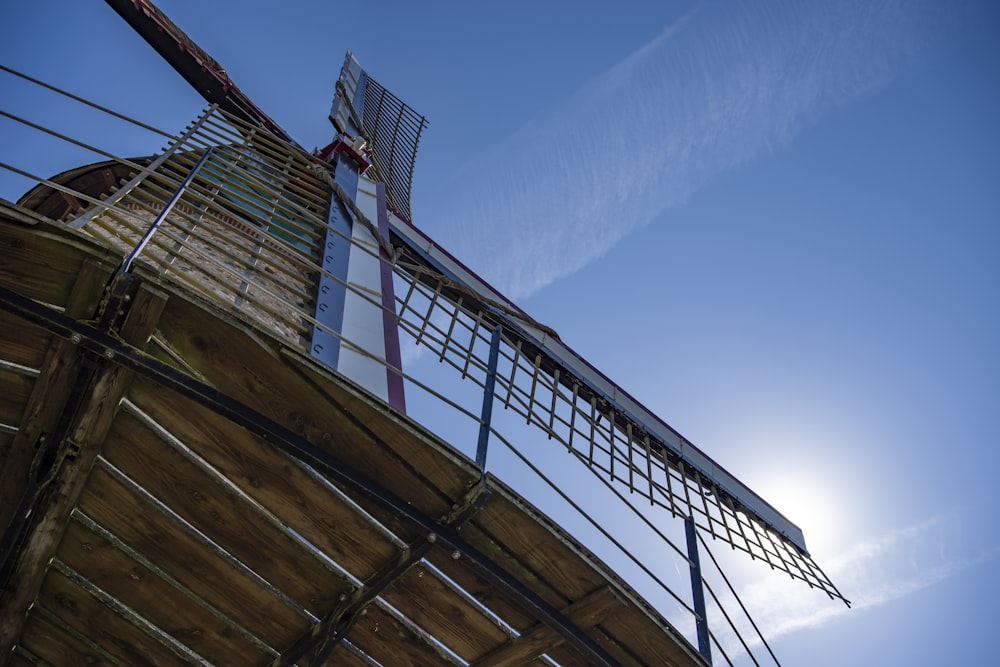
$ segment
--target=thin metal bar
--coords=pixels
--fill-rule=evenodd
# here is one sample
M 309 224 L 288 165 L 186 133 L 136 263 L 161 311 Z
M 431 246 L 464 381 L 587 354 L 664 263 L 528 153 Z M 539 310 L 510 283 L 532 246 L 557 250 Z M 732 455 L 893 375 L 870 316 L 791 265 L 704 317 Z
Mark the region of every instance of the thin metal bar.
M 652 465 L 652 455 L 650 447 L 650 439 L 648 433 L 644 435 L 644 445 L 647 467 L 647 479 L 649 487 L 649 498 L 651 506 L 654 504 L 654 491 Z
M 172 135 L 154 127 L 136 120 L 61 89 L 19 72 L 0 64 L 0 69 L 6 72 L 52 91 L 98 110 L 147 130 L 165 137 L 172 138 Z
M 477 448 L 476 463 L 484 477 L 486 472 L 486 462 L 491 422 L 499 349 L 502 336 L 502 326 L 498 324 L 493 331 L 490 346 L 488 365 L 483 395 L 483 400 L 479 433 Z
M 527 404 L 527 423 L 530 424 L 532 419 L 533 411 L 533 407 L 535 403 L 535 396 L 538 380 L 540 366 L 542 358 L 539 352 L 535 357 L 532 374 L 530 391 Z
M 468 375 L 468 371 L 472 360 L 475 355 L 474 351 L 478 337 L 478 333 L 482 323 L 481 316 L 474 318 L 474 325 L 471 331 L 468 347 L 464 350 L 465 362 L 461 374 L 461 375 L 464 380 Z
M 573 382 L 572 397 L 570 404 L 570 411 L 569 434 L 566 443 L 567 450 L 572 452 L 573 446 L 573 441 L 575 434 L 575 423 L 578 410 L 577 403 L 580 383 L 575 381 Z
M 505 397 L 504 406 L 505 408 L 509 408 L 515 385 L 516 376 L 519 369 L 519 363 L 521 355 L 522 346 L 522 342 L 519 338 L 513 348 L 514 350 L 514 354 L 512 361 L 510 376 L 508 382 L 508 391 Z
M 147 167 L 148 171 L 141 171 L 113 194 L 104 200 L 104 206 L 92 209 L 84 213 L 67 223 L 71 228 L 81 228 L 94 217 L 115 204 L 131 192 L 147 178 L 157 172 L 160 167 L 178 152 L 184 144 L 194 136 L 216 108 L 213 106 L 208 109 L 180 136 L 172 140 L 169 147 Z
M 555 368 L 553 371 L 552 392 L 552 398 L 549 410 L 549 420 L 547 437 L 550 439 L 554 437 L 554 424 L 556 416 L 556 403 L 559 396 L 558 392 L 560 372 L 559 368 Z
M 707 620 L 704 594 L 697 542 L 697 531 L 693 517 L 688 515 L 685 519 L 685 525 L 693 602 L 694 609 L 696 614 L 696 629 L 699 651 L 708 663 L 712 663 L 710 641 Z
M 455 311 L 452 315 L 447 331 L 443 340 L 440 354 L 439 361 L 443 361 L 448 348 L 451 343 L 455 325 L 462 313 L 461 308 L 464 297 L 459 295 L 459 298 L 455 305 Z
M 124 260 L 119 270 L 120 274 L 129 274 L 133 263 L 178 201 L 204 164 L 208 161 L 213 152 L 213 147 L 209 147 L 195 166 L 190 172 L 153 222 L 133 250 Z
M 616 451 L 615 440 L 616 435 L 615 424 L 615 420 L 616 414 L 614 409 L 612 408 L 609 413 L 608 432 L 609 454 L 609 475 L 611 480 L 615 480 L 615 455 Z
M 737 592 L 727 577 L 703 538 L 698 534 L 698 538 L 713 564 L 731 593 L 763 644 L 776 664 L 780 667 L 780 663 L 767 641 L 743 603 Z M 722 604 L 717 605 L 722 609 Z M 747 651 L 749 655 L 749 649 Z

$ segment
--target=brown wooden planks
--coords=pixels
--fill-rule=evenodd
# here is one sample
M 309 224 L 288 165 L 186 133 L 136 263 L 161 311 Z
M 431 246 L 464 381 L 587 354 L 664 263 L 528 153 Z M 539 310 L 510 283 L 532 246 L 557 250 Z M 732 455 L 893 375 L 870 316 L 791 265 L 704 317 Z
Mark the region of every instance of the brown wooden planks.
M 527 504 L 514 504 L 505 493 L 495 492 L 492 500 L 473 520 L 474 525 L 502 547 L 516 560 L 512 566 L 520 569 L 526 583 L 533 586 L 535 592 L 559 608 L 567 601 L 579 599 L 602 584 L 605 578 L 595 570 L 593 565 L 582 558 L 579 550 L 572 549 L 553 531 L 553 527 L 538 522 L 545 517 L 539 514 L 526 512 Z M 547 588 L 557 592 L 564 600 L 549 596 Z M 476 534 L 469 530 L 467 537 Z
M 419 563 L 390 585 L 382 596 L 403 614 L 415 622 L 464 659 L 469 660 L 481 654 L 485 647 L 495 646 L 507 640 L 508 636 L 494 621 L 423 565 Z
M 131 622 L 61 573 L 50 569 L 35 605 L 43 607 L 78 633 L 88 638 L 107 652 L 127 664 L 183 665 L 189 664 L 154 638 L 138 625 Z
M 41 365 L 45 357 L 46 350 L 49 346 L 52 335 L 40 327 L 13 315 L 0 308 L 0 358 L 26 367 L 38 369 Z
M 287 532 L 270 523 L 241 498 L 140 425 L 134 418 L 123 414 L 117 421 L 115 430 L 105 443 L 104 456 L 116 467 L 204 534 L 301 605 L 320 617 L 336 604 L 338 596 L 348 590 L 346 582 L 323 565 L 316 555 L 308 551 Z
M 153 506 L 101 469 L 95 469 L 80 501 L 81 511 L 171 576 L 271 646 L 281 646 L 298 636 L 305 630 L 307 621 L 284 603 L 252 577 L 236 568 L 213 550 L 172 522 Z
M 0 368 L 0 423 L 16 426 L 21 422 L 21 418 L 35 382 L 35 378 L 18 372 Z
M 25 624 L 20 644 L 26 652 L 45 661 L 45 663 L 62 667 L 106 667 L 116 664 L 108 658 L 99 651 L 74 637 L 66 631 L 58 627 L 49 619 L 45 617 L 45 612 L 32 613 Z M 38 664 L 26 660 L 23 664 Z M 20 664 L 15 661 L 14 665 Z
M 510 667 L 521 664 L 540 655 L 564 643 L 566 639 L 544 624 L 538 623 L 533 627 L 528 629 L 518 637 L 491 651 L 474 662 L 474 667 Z M 624 602 L 609 585 L 595 590 L 585 597 L 567 606 L 561 612 L 571 624 L 584 631 L 592 627 L 613 613 L 622 611 Z
M 627 648 L 628 652 L 646 664 L 685 665 L 696 665 L 693 646 L 682 646 L 688 642 L 678 635 L 673 639 L 673 631 L 665 629 L 667 622 L 661 619 L 654 620 L 640 609 L 636 609 L 633 613 L 613 616 L 603 621 L 600 627 L 609 639 L 622 646 Z M 691 618 L 692 628 L 695 620 Z
M 471 570 L 460 560 L 453 560 L 450 554 L 440 549 L 434 549 L 425 558 L 481 604 L 512 627 L 522 629 L 533 624 L 537 620 L 519 602 L 498 589 Z M 468 530 L 463 528 L 463 537 Z
M 152 570 L 132 558 L 99 534 L 93 532 L 78 522 L 72 522 L 56 555 L 59 559 L 127 606 L 138 611 L 147 619 L 215 665 L 239 665 L 264 662 L 267 654 L 218 617 Z
M 348 410 L 331 397 L 320 392 L 314 378 L 304 376 L 290 365 L 295 362 L 283 359 L 257 339 L 193 303 L 174 298 L 160 325 L 161 336 L 216 388 L 312 442 L 328 449 L 333 455 L 360 470 L 378 470 L 381 478 L 392 480 L 392 488 L 419 509 L 432 516 L 440 516 L 447 512 L 455 498 L 461 498 L 472 481 L 471 476 L 446 465 L 420 468 L 383 446 L 371 435 L 369 424 L 384 418 L 369 407 L 366 412 L 360 403 Z M 341 383 L 343 388 L 338 391 L 348 395 L 347 383 Z
M 5 260 L 0 263 L 0 285 L 41 302 L 61 306 L 65 305 L 85 259 L 89 255 L 111 265 L 117 264 L 117 257 L 101 248 L 91 240 L 86 240 L 59 226 L 42 223 L 33 227 L 23 226 L 0 217 L 0 256 Z
M 137 405 L 249 495 L 297 532 L 358 578 L 367 578 L 395 556 L 396 548 L 389 538 L 327 488 L 279 451 L 213 412 L 179 395 L 166 391 L 146 379 L 134 384 L 130 397 Z
M 446 664 L 445 660 L 424 640 L 416 635 L 412 629 L 406 626 L 383 609 L 373 604 L 366 608 L 366 613 L 360 617 L 348 635 L 350 641 L 381 664 L 394 667 L 423 667 Z

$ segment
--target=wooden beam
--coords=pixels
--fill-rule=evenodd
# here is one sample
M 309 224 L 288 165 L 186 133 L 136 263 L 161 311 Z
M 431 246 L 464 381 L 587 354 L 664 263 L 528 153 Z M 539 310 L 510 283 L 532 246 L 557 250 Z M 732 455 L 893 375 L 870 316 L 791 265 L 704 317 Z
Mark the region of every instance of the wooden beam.
M 469 667 L 508 667 L 528 663 L 566 640 L 546 625 L 540 623 L 530 628 L 518 637 L 491 651 L 472 663 Z M 583 630 L 596 626 L 617 608 L 625 606 L 625 603 L 610 586 L 604 586 L 566 607 L 561 613 L 572 623 Z
M 54 431 L 66 404 L 80 368 L 82 356 L 79 347 L 67 339 L 53 337 L 24 410 L 15 435 L 8 449 L 0 454 L 0 527 L 7 527 L 23 504 L 25 492 L 29 492 L 32 464 L 41 437 Z M 85 261 L 65 307 L 65 314 L 76 319 L 87 319 L 94 315 L 105 287 L 111 275 L 111 270 L 92 261 Z
M 87 387 L 61 447 L 66 455 L 33 512 L 34 519 L 24 542 L 21 546 L 8 587 L 0 595 L 0 666 L 6 665 L 13 647 L 19 639 L 29 608 L 39 592 L 50 562 L 62 538 L 72 510 L 76 505 L 116 414 L 118 406 L 132 379 L 133 372 L 115 364 L 111 360 L 103 363 Z M 155 326 L 166 303 L 165 295 L 142 284 L 120 330 L 122 338 L 132 346 L 144 347 Z

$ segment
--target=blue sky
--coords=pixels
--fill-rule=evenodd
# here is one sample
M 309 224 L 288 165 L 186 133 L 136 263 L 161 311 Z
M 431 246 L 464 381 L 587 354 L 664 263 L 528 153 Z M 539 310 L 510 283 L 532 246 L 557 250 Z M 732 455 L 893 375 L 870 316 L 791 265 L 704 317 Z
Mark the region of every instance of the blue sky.
M 242 89 L 306 147 L 324 145 L 331 135 L 326 115 L 345 49 L 351 48 L 369 73 L 430 119 L 418 156 L 413 199 L 414 222 L 558 332 L 566 342 L 800 525 L 813 554 L 855 606 L 851 611 L 781 577 L 735 566 L 783 665 L 900 664 L 994 664 L 991 628 L 1000 587 L 996 417 L 1000 410 L 1000 153 L 1000 10 L 989 1 L 777 2 L 458 3 L 273 3 L 227 0 L 206 3 L 161 0 L 160 7 L 225 67 Z M 2 5 L 0 61 L 175 132 L 196 114 L 203 103 L 101 2 L 45 1 Z M 0 127 L 2 161 L 24 153 L 19 137 Z M 70 156 L 33 155 L 51 173 L 73 165 Z M 20 104 L 19 89 L 1 79 L 0 107 Z M 0 173 L 0 196 L 15 197 L 18 191 Z M 84 120 L 61 118 L 69 129 Z

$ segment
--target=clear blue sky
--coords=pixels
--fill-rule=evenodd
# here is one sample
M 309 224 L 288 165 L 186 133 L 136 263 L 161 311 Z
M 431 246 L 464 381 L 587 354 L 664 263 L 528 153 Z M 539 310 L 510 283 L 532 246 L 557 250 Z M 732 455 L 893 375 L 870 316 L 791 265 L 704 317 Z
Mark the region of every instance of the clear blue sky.
M 784 665 L 998 664 L 993 634 L 1000 589 L 1000 489 L 995 480 L 1000 454 L 1000 76 L 1000 6 L 985 0 L 849 2 L 649 2 L 365 3 L 160 0 L 160 8 L 225 67 L 245 92 L 309 149 L 330 140 L 326 115 L 345 49 L 351 48 L 368 72 L 430 119 L 418 156 L 413 202 L 414 222 L 507 293 L 579 352 L 802 526 L 813 553 L 856 608 L 846 609 L 801 586 L 776 592 L 767 573 L 747 574 L 744 586 Z M 5 2 L 0 9 L 0 62 L 76 91 L 169 130 L 178 131 L 202 107 L 199 98 L 100 0 Z M 16 161 L 26 148 L 6 125 L 0 133 L 2 161 Z M 0 108 L 21 103 L 7 77 L 0 80 Z M 54 155 L 37 156 L 52 173 L 68 167 Z M 0 173 L 0 197 L 18 195 Z

